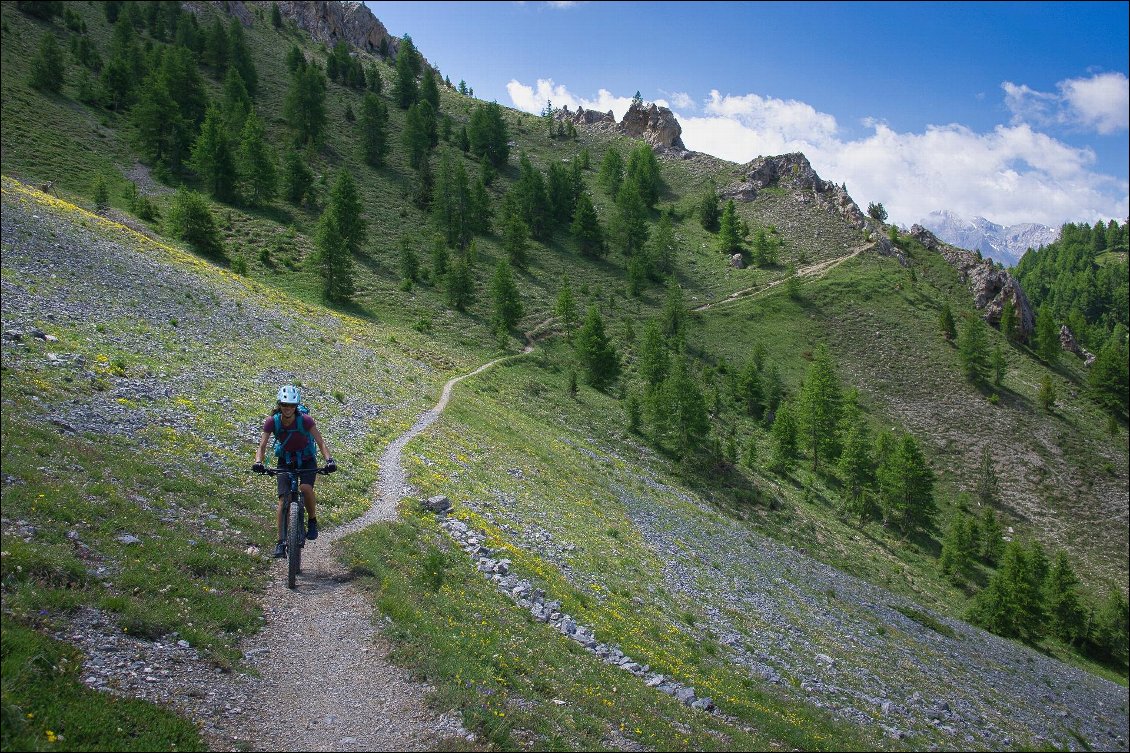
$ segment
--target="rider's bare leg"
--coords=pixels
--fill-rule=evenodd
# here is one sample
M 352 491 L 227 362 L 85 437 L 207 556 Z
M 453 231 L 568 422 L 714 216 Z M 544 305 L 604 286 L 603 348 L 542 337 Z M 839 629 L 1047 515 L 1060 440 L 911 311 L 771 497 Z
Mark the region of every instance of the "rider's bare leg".
M 316 499 L 313 485 L 301 484 L 300 487 L 301 491 L 302 491 L 308 518 L 312 519 L 316 519 L 315 506 Z

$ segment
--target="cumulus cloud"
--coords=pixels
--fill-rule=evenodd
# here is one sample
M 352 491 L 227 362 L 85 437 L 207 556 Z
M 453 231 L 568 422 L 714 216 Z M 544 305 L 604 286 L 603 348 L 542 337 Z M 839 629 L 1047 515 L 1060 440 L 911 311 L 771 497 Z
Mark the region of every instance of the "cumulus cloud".
M 606 89 L 600 89 L 595 99 L 574 96 L 565 86 L 555 84 L 552 79 L 538 79 L 535 88 L 512 79 L 506 87 L 513 104 L 518 109 L 532 113 L 542 113 L 547 101 L 551 101 L 555 108 L 566 106 L 575 111 L 579 105 L 586 110 L 595 110 L 601 112 L 612 111 L 617 120 L 621 119 L 630 107 L 632 97 L 615 96 Z M 666 106 L 664 101 L 657 102 Z
M 930 125 L 920 133 L 895 131 L 882 121 L 867 118 L 863 123 L 869 134 L 847 139 L 834 117 L 802 102 L 749 94 L 736 96 L 711 92 L 698 116 L 677 104 L 674 109 L 686 147 L 741 164 L 760 156 L 803 151 L 822 178 L 845 184 L 857 203 L 882 202 L 893 221 L 909 226 L 937 209 L 947 209 L 967 217 L 982 216 L 1003 225 L 1034 221 L 1055 226 L 1067 221 L 1089 221 L 1126 217 L 1130 211 L 1127 182 L 1098 173 L 1094 151 L 1072 147 L 1022 122 L 1000 125 L 988 132 L 978 132 L 960 124 Z M 632 100 L 601 89 L 593 101 L 575 96 L 551 80 L 539 80 L 536 89 L 513 80 L 508 88 L 515 106 L 530 112 L 540 112 L 548 97 L 555 105 L 613 111 L 619 121 Z M 1077 101 L 1094 102 L 1085 86 Z M 1026 97 L 1029 103 L 1040 103 L 1040 97 Z M 1018 97 L 1028 96 L 1018 88 Z
M 1057 92 L 1041 92 L 1024 85 L 1006 81 L 1001 84 L 1005 97 L 1005 105 L 1012 114 L 1012 124 L 1030 123 L 1042 126 L 1056 125 L 1094 131 L 1103 135 L 1110 135 L 1130 129 L 1130 79 L 1119 71 L 1094 75 L 1088 78 L 1065 79 L 1057 84 Z

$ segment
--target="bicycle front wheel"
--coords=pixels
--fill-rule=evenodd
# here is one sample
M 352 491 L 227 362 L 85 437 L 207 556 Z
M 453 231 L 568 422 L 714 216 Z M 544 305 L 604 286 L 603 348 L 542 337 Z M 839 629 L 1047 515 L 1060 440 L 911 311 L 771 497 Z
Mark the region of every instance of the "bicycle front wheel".
M 287 532 L 288 568 L 288 587 L 293 590 L 296 586 L 296 577 L 299 572 L 301 563 L 301 546 L 303 542 L 304 534 L 302 530 L 301 519 L 302 502 L 300 498 L 292 497 L 289 504 Z

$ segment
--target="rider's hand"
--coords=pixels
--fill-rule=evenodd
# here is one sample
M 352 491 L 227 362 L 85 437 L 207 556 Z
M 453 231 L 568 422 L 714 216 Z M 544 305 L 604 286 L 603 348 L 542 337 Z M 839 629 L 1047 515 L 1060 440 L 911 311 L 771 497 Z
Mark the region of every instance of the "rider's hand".
M 337 470 L 337 466 L 336 461 L 332 458 L 328 458 L 325 465 L 325 469 L 326 473 L 332 473 Z
M 257 461 L 252 467 L 253 472 L 260 474 L 266 473 L 266 469 L 263 463 Z

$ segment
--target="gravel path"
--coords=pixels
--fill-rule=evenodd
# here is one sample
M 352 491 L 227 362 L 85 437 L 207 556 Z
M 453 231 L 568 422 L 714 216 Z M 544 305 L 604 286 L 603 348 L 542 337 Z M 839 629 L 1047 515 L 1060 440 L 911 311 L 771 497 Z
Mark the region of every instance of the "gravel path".
M 350 575 L 332 554 L 332 545 L 345 536 L 370 525 L 396 519 L 396 504 L 411 491 L 400 459 L 404 446 L 438 419 L 449 402 L 454 385 L 514 356 L 494 360 L 447 382 L 436 405 L 422 414 L 409 430 L 394 440 L 381 457 L 377 497 L 365 515 L 328 531 L 305 547 L 302 573 L 293 592 L 284 586 L 285 560 L 278 560 L 273 570 L 274 578 L 265 598 L 265 626 L 243 649 L 260 678 L 238 678 L 237 685 L 246 686 L 243 714 L 224 717 L 217 730 L 218 738 L 264 750 L 426 750 L 458 736 L 472 741 L 474 737 L 463 728 L 457 711 L 437 717 L 422 700 L 431 688 L 415 682 L 388 661 L 388 646 L 371 624 L 372 604 L 350 581 Z M 293 652 L 279 649 L 300 635 L 300 646 Z

